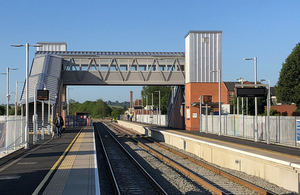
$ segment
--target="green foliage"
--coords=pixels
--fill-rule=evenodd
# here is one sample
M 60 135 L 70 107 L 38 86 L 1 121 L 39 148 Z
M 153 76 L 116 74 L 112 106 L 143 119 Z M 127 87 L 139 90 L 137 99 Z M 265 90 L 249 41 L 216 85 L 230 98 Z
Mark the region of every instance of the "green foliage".
M 130 102 L 129 101 L 119 102 L 118 101 L 112 102 L 110 100 L 106 102 L 108 106 L 113 107 L 111 106 L 116 107 L 129 107 L 130 106 Z
M 6 105 L 0 105 L 0 115 L 6 115 Z M 14 115 L 15 113 L 15 106 L 9 106 L 9 115 Z M 17 108 L 17 115 L 21 115 L 21 108 L 19 105 Z M 13 105 L 12 103 L 11 105 Z
M 9 108 L 9 115 L 14 115 L 15 113 L 15 106 L 13 106 Z M 21 107 L 19 106 L 17 106 L 17 115 L 21 115 Z
M 122 108 L 113 108 L 111 113 L 111 117 L 116 119 L 120 119 L 120 115 L 124 115 L 125 110 Z
M 0 105 L 0 115 L 5 115 L 6 111 L 6 110 L 5 106 Z
M 102 101 L 104 100 L 98 99 L 96 102 L 96 108 L 93 108 L 97 111 L 96 112 L 95 118 L 104 118 L 111 115 L 112 109 L 104 102 Z
M 300 43 L 298 43 L 294 48 L 290 55 L 286 58 L 285 62 L 282 65 L 282 70 L 281 68 L 279 79 L 275 87 L 276 92 L 277 102 L 286 103 L 290 104 L 291 103 L 295 103 L 297 107 L 297 112 L 299 112 L 300 110 Z
M 161 112 L 162 114 L 166 114 L 167 112 L 167 103 L 170 90 L 170 87 L 168 86 L 144 86 L 142 91 L 143 93 L 143 106 L 146 106 L 146 98 L 148 95 L 148 105 L 152 105 L 152 94 L 150 93 L 153 93 L 153 100 L 154 108 L 158 108 L 159 106 L 159 93 L 155 91 L 160 91 L 161 99 L 160 105 L 161 107 Z
M 270 116 L 281 116 L 282 114 L 276 110 L 274 109 L 270 109 Z M 267 110 L 264 110 L 266 111 L 261 115 L 266 116 L 267 116 Z
M 69 103 L 70 103 L 69 107 L 70 111 L 70 115 L 74 115 L 75 112 L 80 112 L 84 111 L 89 112 L 90 115 L 94 118 L 104 118 L 110 116 L 111 116 L 112 110 L 103 100 L 99 99 L 96 101 L 86 101 L 83 103 L 82 104 L 73 100 L 70 100 Z

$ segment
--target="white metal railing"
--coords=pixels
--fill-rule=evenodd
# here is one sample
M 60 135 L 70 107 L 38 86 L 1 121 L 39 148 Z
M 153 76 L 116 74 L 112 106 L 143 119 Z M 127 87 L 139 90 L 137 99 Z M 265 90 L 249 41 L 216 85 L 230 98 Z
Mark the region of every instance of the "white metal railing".
M 297 132 L 296 121 L 300 120 L 300 116 L 270 116 L 270 143 L 277 143 L 287 145 L 298 146 L 297 136 Z M 221 135 L 225 135 L 244 138 L 250 139 L 254 139 L 254 116 L 242 115 L 221 115 Z M 219 115 L 202 115 L 201 133 L 202 132 L 218 134 L 219 130 Z M 257 121 L 258 125 L 258 141 L 267 141 L 268 120 L 266 116 L 259 116 Z
M 270 143 L 274 143 L 292 146 L 296 146 L 300 145 L 300 132 L 298 132 L 298 141 L 297 138 L 297 120 L 300 120 L 300 116 L 270 116 Z M 244 115 L 221 115 L 221 135 L 224 135 L 254 140 L 254 120 L 254 116 Z M 211 133 L 214 134 L 218 134 L 219 130 L 219 115 L 202 115 L 201 121 L 202 121 L 201 127 L 201 132 Z M 268 120 L 267 116 L 258 116 L 258 141 L 267 141 Z M 153 117 L 150 115 L 136 115 L 136 121 L 150 124 L 154 124 L 158 125 L 158 119 L 159 115 L 153 115 Z M 168 126 L 167 121 L 167 115 L 161 115 L 161 126 Z
M 141 122 L 145 123 L 158 125 L 163 126 L 168 126 L 168 124 L 167 115 L 160 115 L 162 116 L 158 115 L 138 115 L 136 116 L 136 120 L 137 122 Z M 159 119 L 160 117 L 160 121 Z
M 9 116 L 8 118 L 5 116 L 0 116 L 0 154 L 2 153 L 6 153 L 14 150 L 21 146 L 25 143 L 25 117 L 20 116 L 14 117 L 16 116 Z

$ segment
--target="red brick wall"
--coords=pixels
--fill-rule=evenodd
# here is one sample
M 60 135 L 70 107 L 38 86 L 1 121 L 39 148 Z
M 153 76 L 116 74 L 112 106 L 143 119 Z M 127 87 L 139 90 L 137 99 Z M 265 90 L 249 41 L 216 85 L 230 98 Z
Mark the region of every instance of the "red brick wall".
M 187 109 L 190 109 L 190 117 L 188 118 L 187 114 L 185 118 L 186 122 L 186 130 L 193 131 L 198 131 L 199 129 L 199 108 L 195 107 L 191 107 L 191 103 L 195 102 L 199 102 L 199 95 L 203 96 L 204 95 L 211 95 L 212 97 L 212 102 L 216 102 L 215 103 L 219 102 L 218 87 L 218 83 L 189 83 L 185 85 L 186 102 L 185 107 L 185 113 L 187 113 Z M 229 93 L 224 84 L 222 82 L 221 85 L 221 102 L 228 104 L 229 102 Z M 197 118 L 193 118 L 193 113 L 197 113 Z M 214 107 L 214 111 L 218 111 L 219 109 Z
M 282 114 L 282 115 L 287 116 L 299 116 L 300 113 L 296 113 L 295 111 L 297 107 L 295 106 L 297 105 L 278 105 L 276 106 L 271 106 L 270 109 L 272 109 L 276 110 Z M 266 106 L 265 109 L 267 109 Z

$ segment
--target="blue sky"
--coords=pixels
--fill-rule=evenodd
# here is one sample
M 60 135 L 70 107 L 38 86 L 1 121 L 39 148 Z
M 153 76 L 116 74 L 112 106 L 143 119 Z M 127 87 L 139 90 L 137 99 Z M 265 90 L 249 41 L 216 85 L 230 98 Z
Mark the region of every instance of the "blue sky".
M 254 81 L 254 68 L 253 61 L 243 61 L 244 57 L 258 57 L 258 80 L 262 79 L 271 80 L 272 87 L 277 83 L 282 64 L 295 46 L 300 40 L 300 11 L 300 0 L 254 0 L 250 1 L 236 0 L 193 0 L 189 1 L 177 0 L 170 1 L 162 0 L 143 1 L 139 0 L 93 0 L 77 1 L 61 0 L 43 1 L 31 0 L 27 1 L 19 0 L 8 1 L 0 0 L 0 73 L 6 72 L 6 67 L 19 69 L 15 71 L 10 71 L 10 91 L 15 92 L 16 80 L 25 81 L 25 48 L 14 48 L 9 46 L 13 44 L 20 44 L 42 42 L 66 42 L 69 51 L 148 51 L 185 52 L 184 37 L 191 30 L 222 30 L 222 75 L 223 81 L 233 81 L 237 78 L 243 77 L 247 80 Z M 98 99 L 116 101 L 129 101 L 129 91 L 133 90 L 135 99 L 140 96 L 141 87 L 72 87 L 70 98 L 80 102 L 88 100 L 94 101 Z M 6 104 L 6 75 L 0 75 L 0 104 Z M 30 49 L 30 65 L 34 56 L 35 48 Z M 24 85 L 19 84 L 19 95 Z M 15 99 L 13 94 L 10 103 Z

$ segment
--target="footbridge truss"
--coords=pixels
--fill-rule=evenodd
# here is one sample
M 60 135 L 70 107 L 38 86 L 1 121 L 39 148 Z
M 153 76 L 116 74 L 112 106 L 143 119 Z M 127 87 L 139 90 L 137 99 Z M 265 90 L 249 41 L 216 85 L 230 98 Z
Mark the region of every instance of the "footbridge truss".
M 65 51 L 36 51 L 36 58 L 47 55 L 59 57 L 62 59 L 61 77 L 63 85 L 134 85 L 138 86 L 145 85 L 185 85 L 185 79 L 184 67 L 185 59 L 185 52 L 87 52 Z

